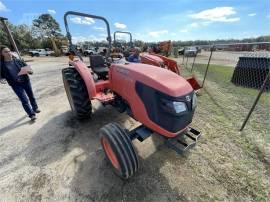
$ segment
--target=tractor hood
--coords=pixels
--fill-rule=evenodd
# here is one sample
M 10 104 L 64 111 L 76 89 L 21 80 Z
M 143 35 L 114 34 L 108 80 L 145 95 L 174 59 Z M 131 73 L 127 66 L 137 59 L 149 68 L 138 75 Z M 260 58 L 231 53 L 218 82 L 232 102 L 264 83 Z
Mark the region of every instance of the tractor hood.
M 166 69 L 150 65 L 138 63 L 130 63 L 126 64 L 116 64 L 111 66 L 112 74 L 113 81 L 115 77 L 122 77 L 122 79 L 127 81 L 128 83 L 132 82 L 133 83 L 138 82 L 142 83 L 163 93 L 173 97 L 177 97 L 181 96 L 186 95 L 192 92 L 193 90 L 192 86 L 182 77 Z

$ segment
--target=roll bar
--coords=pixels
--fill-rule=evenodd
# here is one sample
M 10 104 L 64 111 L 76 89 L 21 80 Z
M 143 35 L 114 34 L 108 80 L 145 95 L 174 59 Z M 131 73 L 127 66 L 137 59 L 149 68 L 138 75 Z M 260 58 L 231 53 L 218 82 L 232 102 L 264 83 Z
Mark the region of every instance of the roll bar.
M 108 50 L 106 56 L 107 59 L 110 55 L 111 49 L 111 41 L 110 27 L 108 21 L 103 17 L 90 14 L 88 14 L 72 11 L 67 11 L 64 16 L 64 20 L 65 28 L 67 33 L 67 37 L 69 41 L 70 49 L 74 51 L 76 55 L 78 55 L 80 57 L 81 61 L 82 59 L 81 55 L 77 53 L 77 51 L 72 43 L 72 36 L 70 32 L 67 17 L 70 15 L 76 16 L 85 17 L 96 19 L 102 20 L 106 24 L 107 32 L 107 40 L 109 44 Z
M 116 48 L 116 36 L 118 33 L 122 34 L 126 34 L 130 36 L 130 47 L 133 47 L 132 36 L 133 35 L 129 32 L 123 31 L 115 31 L 114 34 L 114 45 Z

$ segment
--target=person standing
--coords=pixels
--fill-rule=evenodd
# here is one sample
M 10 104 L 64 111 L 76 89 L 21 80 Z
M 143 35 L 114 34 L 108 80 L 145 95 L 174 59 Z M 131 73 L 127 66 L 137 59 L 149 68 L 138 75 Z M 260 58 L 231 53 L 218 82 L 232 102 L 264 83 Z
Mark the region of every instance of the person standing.
M 24 109 L 28 115 L 33 122 L 36 118 L 36 113 L 40 113 L 40 111 L 36 102 L 36 100 L 33 93 L 31 83 L 28 75 L 33 73 L 32 71 L 28 71 L 28 74 L 27 74 L 19 75 L 19 73 L 23 67 L 26 67 L 27 65 L 25 62 L 19 59 L 13 58 L 13 56 L 9 48 L 5 46 L 4 46 L 0 48 L 1 59 L 0 57 L 0 82 L 3 84 L 8 83 L 11 87 L 20 100 Z
M 136 47 L 134 51 L 128 58 L 128 62 L 136 63 L 140 63 L 141 61 L 140 54 L 140 50 L 137 48 Z

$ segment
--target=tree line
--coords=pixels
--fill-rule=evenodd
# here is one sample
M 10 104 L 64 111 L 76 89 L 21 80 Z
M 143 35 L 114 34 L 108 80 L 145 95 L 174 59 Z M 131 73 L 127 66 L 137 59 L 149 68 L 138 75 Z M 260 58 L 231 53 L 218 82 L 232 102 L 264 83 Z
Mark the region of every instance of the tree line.
M 54 19 L 52 15 L 48 14 L 42 14 L 36 19 L 34 19 L 32 25 L 30 26 L 24 24 L 20 25 L 14 25 L 8 22 L 7 22 L 10 29 L 13 34 L 15 42 L 20 50 L 24 50 L 42 48 L 50 48 L 54 50 L 59 50 L 60 47 L 64 45 L 68 45 L 67 38 L 61 33 L 61 29 L 59 23 Z M 270 42 L 270 35 L 268 36 L 261 36 L 256 38 L 234 39 L 226 39 L 208 40 L 172 41 L 174 47 L 179 47 L 197 45 L 225 44 L 230 43 L 239 43 L 262 42 Z M 1 23 L 0 26 L 0 39 L 1 45 L 6 45 L 10 46 L 9 41 L 6 34 L 3 30 Z M 88 41 L 89 42 L 79 43 L 80 46 L 87 44 L 94 47 L 106 46 L 106 41 L 102 41 L 98 42 Z M 133 43 L 135 47 L 152 46 L 158 43 L 153 43 L 145 42 L 141 40 L 134 40 Z
M 236 39 L 224 39 L 210 40 L 206 40 L 182 41 L 173 41 L 174 46 L 185 46 L 202 45 L 206 45 L 221 44 L 238 43 L 247 43 L 264 42 L 270 42 L 270 35 L 266 35 L 268 36 L 261 36 L 252 38 Z
M 13 37 L 17 45 L 19 50 L 23 51 L 24 50 L 42 48 L 49 48 L 57 51 L 63 45 L 67 45 L 67 40 L 65 36 L 61 33 L 61 29 L 59 23 L 49 14 L 41 14 L 38 18 L 34 19 L 31 26 L 23 24 L 19 25 L 14 25 L 9 22 L 6 22 L 13 35 Z M 11 44 L 9 44 L 8 36 L 5 32 L 2 24 L 0 24 L 0 39 L 1 45 L 6 45 L 11 47 Z

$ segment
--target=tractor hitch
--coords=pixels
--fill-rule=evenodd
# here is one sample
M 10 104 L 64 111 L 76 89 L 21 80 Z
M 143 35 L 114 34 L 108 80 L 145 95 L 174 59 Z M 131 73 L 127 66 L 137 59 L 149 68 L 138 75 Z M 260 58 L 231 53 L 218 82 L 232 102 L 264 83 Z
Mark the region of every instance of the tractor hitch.
M 183 134 L 176 136 L 178 137 L 167 139 L 165 143 L 168 147 L 174 150 L 179 154 L 181 154 L 187 151 L 195 146 L 197 142 L 201 135 L 202 134 L 198 131 L 190 127 L 189 127 L 187 131 Z

